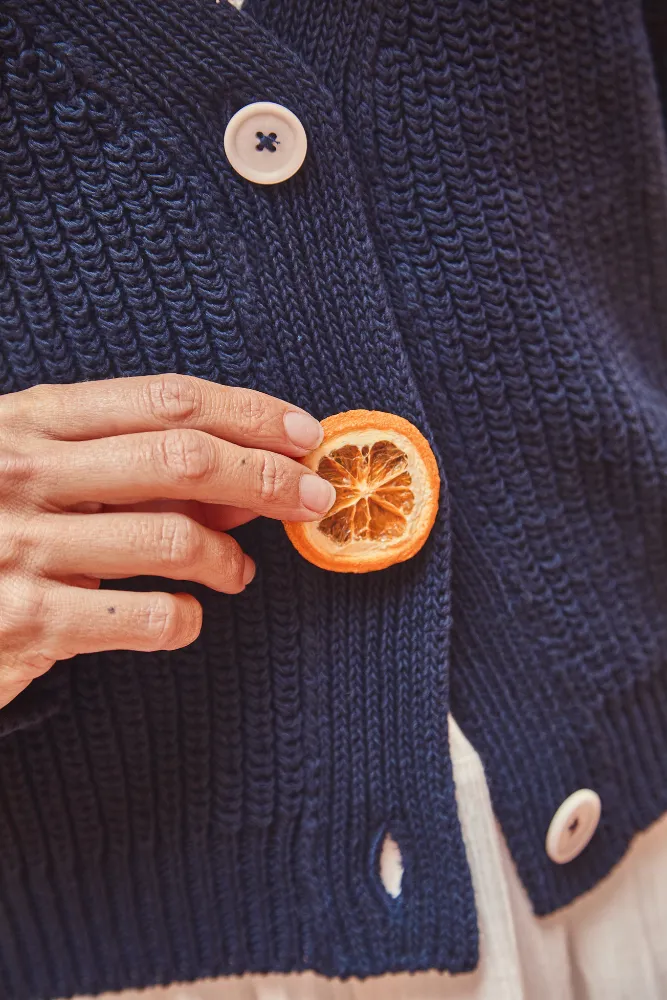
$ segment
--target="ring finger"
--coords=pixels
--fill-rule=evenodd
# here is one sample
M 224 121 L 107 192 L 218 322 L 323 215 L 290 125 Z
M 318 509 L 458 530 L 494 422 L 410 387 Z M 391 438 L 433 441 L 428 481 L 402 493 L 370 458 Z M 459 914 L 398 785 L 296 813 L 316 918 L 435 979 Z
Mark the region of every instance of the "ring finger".
M 233 594 L 241 592 L 254 576 L 256 566 L 231 536 L 210 529 L 184 514 L 139 512 L 80 515 L 44 514 L 34 520 L 35 529 L 34 550 L 38 555 L 41 572 L 47 577 L 61 579 L 83 574 L 101 579 L 114 579 L 145 575 L 201 583 L 217 591 Z

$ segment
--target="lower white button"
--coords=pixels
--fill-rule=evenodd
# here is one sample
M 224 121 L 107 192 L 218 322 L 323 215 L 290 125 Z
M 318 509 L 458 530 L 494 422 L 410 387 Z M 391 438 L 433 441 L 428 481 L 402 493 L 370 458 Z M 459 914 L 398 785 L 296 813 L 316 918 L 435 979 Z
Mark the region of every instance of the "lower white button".
M 592 838 L 597 828 L 601 813 L 601 801 L 599 795 L 591 789 L 580 789 L 568 797 L 557 810 L 550 824 L 546 839 L 546 852 L 550 859 L 558 864 L 568 863 L 581 854 Z
M 305 130 L 296 115 L 287 108 L 272 102 L 257 102 L 241 108 L 229 121 L 224 134 L 224 149 L 231 165 L 241 176 L 254 183 L 267 185 L 279 183 L 286 180 L 299 170 L 306 156 L 307 142 Z

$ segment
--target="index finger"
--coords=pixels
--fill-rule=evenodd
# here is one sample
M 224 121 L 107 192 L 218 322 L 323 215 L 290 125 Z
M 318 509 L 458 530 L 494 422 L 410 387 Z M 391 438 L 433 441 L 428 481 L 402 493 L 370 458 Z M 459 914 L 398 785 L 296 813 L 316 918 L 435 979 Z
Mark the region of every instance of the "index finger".
M 180 374 L 164 374 L 63 385 L 37 386 L 3 398 L 3 405 L 12 407 L 19 420 L 39 435 L 63 441 L 80 441 L 180 427 L 197 429 L 234 443 L 300 457 L 320 444 L 323 434 L 320 423 L 299 407 L 255 390 L 231 387 Z

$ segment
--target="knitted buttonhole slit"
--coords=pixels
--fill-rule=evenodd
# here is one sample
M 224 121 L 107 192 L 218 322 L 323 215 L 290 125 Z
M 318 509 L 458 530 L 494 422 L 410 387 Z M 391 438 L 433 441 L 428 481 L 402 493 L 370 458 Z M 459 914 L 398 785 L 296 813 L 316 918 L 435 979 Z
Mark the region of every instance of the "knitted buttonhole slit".
M 383 886 L 388 895 L 395 899 L 401 895 L 404 868 L 400 848 L 391 835 L 387 833 L 381 843 L 379 854 L 379 875 Z

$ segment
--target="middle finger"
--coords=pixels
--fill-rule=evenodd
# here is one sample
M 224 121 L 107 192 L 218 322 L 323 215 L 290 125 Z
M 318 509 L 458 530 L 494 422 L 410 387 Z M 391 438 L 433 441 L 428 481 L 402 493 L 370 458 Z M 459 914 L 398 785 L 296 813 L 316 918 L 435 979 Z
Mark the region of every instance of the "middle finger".
M 331 485 L 294 460 L 271 451 L 245 448 L 197 430 L 180 429 L 127 435 L 82 442 L 49 442 L 41 446 L 35 457 L 38 473 L 43 479 L 44 495 L 58 506 L 67 506 L 84 501 L 94 501 L 112 504 L 135 503 L 156 498 L 181 499 L 244 507 L 264 516 L 284 520 L 319 520 L 333 504 L 336 492 Z

